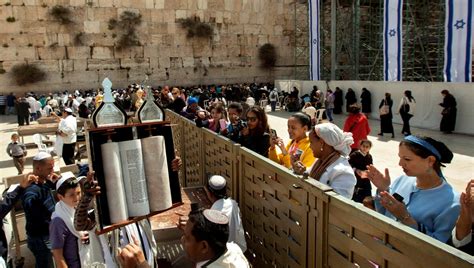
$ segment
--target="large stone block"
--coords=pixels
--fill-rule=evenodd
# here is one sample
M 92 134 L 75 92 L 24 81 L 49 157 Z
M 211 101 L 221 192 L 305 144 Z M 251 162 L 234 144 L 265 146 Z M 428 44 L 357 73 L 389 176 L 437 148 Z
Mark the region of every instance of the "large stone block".
M 74 71 L 74 60 L 61 60 L 60 63 L 60 71 L 63 72 L 70 72 Z
M 4 21 L 9 17 L 13 17 L 13 8 L 10 6 L 1 6 L 0 11 L 0 21 Z
M 165 7 L 165 0 L 154 0 L 154 9 L 164 9 Z
M 90 1 L 92 4 L 93 2 L 92 0 L 85 1 L 87 0 L 70 0 L 69 3 L 70 6 L 81 7 L 79 6 L 84 6 Z
M 84 32 L 87 33 L 100 33 L 100 22 L 98 21 L 85 21 L 83 22 L 84 28 Z
M 7 74 L 11 71 L 12 67 L 18 64 L 23 64 L 26 62 L 23 60 L 6 60 L 2 62 L 2 66 L 4 70 L 5 70 Z M 0 77 L 2 76 L 1 74 Z M 4 74 L 3 76 L 5 76 Z
M 159 67 L 159 58 L 157 57 L 151 57 L 150 59 L 149 57 L 149 62 L 150 70 L 157 70 Z
M 88 70 L 87 59 L 74 59 L 73 62 L 74 71 L 84 71 Z
M 3 60 L 7 61 L 10 60 L 17 60 L 17 57 L 16 52 L 17 52 L 15 47 L 2 47 L 0 50 L 0 59 Z
M 88 59 L 87 61 L 89 70 L 115 70 L 120 68 L 120 64 L 119 59 Z
M 73 47 L 67 47 L 67 51 L 69 59 L 87 59 L 92 57 L 92 48 L 87 46 L 77 46 Z
M 59 72 L 60 65 L 59 62 L 61 61 L 57 60 L 37 60 L 35 61 L 29 61 L 29 63 L 37 66 L 41 69 L 46 72 Z
M 39 47 L 37 48 L 38 58 L 42 60 L 58 60 L 65 59 L 66 57 L 66 47 L 56 46 L 52 46 L 54 47 Z
M 78 85 L 83 85 L 79 88 L 99 88 L 99 82 L 98 71 L 94 70 L 92 71 L 83 71 L 65 72 L 64 75 L 63 81 L 66 83 L 72 83 Z M 88 83 L 88 85 L 85 84 Z
M 120 67 L 123 68 L 136 69 L 134 68 L 143 69 L 149 69 L 150 67 L 150 63 L 148 58 L 134 58 L 132 59 L 120 59 Z
M 113 47 L 93 47 L 92 56 L 93 59 L 109 59 L 113 58 L 114 54 L 114 50 Z
M 98 0 L 98 6 L 101 7 L 114 7 L 114 0 Z
M 57 41 L 59 46 L 70 46 L 72 43 L 72 38 L 70 34 L 62 34 L 62 33 L 57 35 Z
M 155 58 L 159 57 L 160 53 L 159 47 L 156 45 L 150 45 L 148 46 L 144 46 L 144 57 L 147 58 Z
M 18 21 L 11 23 L 4 21 L 0 21 L 0 33 L 4 33 L 19 34 L 22 29 L 22 25 Z
M 37 54 L 36 56 L 36 51 L 34 47 L 17 47 L 16 50 L 17 59 L 22 60 L 34 60 L 38 59 Z
M 208 8 L 208 0 L 197 0 L 197 8 L 201 10 L 207 10 Z
M 168 68 L 172 67 L 171 66 L 171 60 L 169 56 L 165 55 L 159 58 L 159 68 L 163 69 Z

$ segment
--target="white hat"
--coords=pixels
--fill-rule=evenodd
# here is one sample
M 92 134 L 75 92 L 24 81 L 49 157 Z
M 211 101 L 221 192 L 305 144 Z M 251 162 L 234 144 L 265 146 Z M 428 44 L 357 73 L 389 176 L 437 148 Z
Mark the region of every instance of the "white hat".
M 340 152 L 344 156 L 348 156 L 351 150 L 351 146 L 354 142 L 352 135 L 352 133 L 348 132 L 343 132 L 339 127 L 332 123 L 323 123 L 315 126 L 315 131 L 318 136 L 327 144 L 333 147 L 336 151 Z
M 209 209 L 207 209 L 203 211 L 203 213 L 204 217 L 211 222 L 218 224 L 222 224 L 222 225 L 230 223 L 229 222 L 229 218 L 223 213 L 221 211 Z
M 64 111 L 70 113 L 72 113 L 73 112 L 71 108 L 65 108 Z
M 34 156 L 33 159 L 34 161 L 38 161 L 43 160 L 48 158 L 52 158 L 51 154 L 44 152 L 40 152 Z
M 75 178 L 74 174 L 72 172 L 68 171 L 69 172 L 61 173 L 60 179 L 57 181 L 56 186 L 56 190 L 58 190 L 63 183 L 67 180 L 71 178 Z
M 221 190 L 225 188 L 226 186 L 226 182 L 225 178 L 219 175 L 214 175 L 212 176 L 211 176 L 208 182 L 210 188 L 214 190 Z

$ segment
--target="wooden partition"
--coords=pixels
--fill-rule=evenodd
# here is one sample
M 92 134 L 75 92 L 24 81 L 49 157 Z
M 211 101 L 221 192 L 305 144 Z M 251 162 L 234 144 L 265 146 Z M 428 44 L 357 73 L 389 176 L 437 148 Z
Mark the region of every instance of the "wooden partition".
M 280 165 L 245 148 L 236 145 L 227 139 L 205 129 L 197 128 L 193 122 L 178 116 L 168 116 L 171 112 L 167 111 L 167 118 L 173 122 L 182 126 L 178 131 L 182 131 L 182 147 L 185 166 L 186 182 L 191 185 L 203 185 L 207 174 L 221 174 L 227 179 L 229 191 L 234 199 L 238 200 L 242 214 L 249 251 L 255 255 L 254 267 L 441 267 L 474 267 L 474 258 L 406 226 L 340 196 L 329 187 L 312 179 L 304 180 Z
M 218 135 L 210 130 L 202 128 L 203 136 L 203 153 L 204 171 L 205 179 L 212 175 L 220 175 L 226 178 L 228 194 L 238 201 L 239 201 L 238 182 L 237 178 L 238 174 L 237 169 L 238 169 L 237 152 L 240 146 L 233 144 L 233 142 L 226 138 Z
M 240 181 L 242 189 L 240 206 L 243 216 L 244 227 L 249 236 L 247 240 L 248 246 L 252 253 L 256 255 L 256 267 L 307 267 L 307 243 L 308 189 L 302 180 L 292 174 L 284 167 L 277 165 L 272 161 L 257 154 L 245 148 L 240 148 L 241 169 Z
M 328 253 L 327 258 L 329 267 L 353 267 L 355 263 L 360 267 L 459 267 L 473 267 L 474 262 L 473 257 L 463 253 L 449 246 L 391 219 L 331 192 L 327 193 L 330 198 L 327 230 L 328 234 Z

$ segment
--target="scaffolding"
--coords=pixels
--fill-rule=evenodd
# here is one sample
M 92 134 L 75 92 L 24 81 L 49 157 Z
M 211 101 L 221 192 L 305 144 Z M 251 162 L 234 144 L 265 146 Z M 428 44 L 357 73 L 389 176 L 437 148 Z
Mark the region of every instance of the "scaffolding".
M 295 54 L 294 52 L 295 59 L 294 80 L 309 80 L 309 57 L 310 59 L 309 50 L 309 26 L 308 15 L 309 13 L 307 1 L 298 0 L 294 2 L 294 6 L 295 14 L 294 12 L 295 32 Z
M 320 20 L 321 28 L 321 79 L 352 80 L 383 80 L 383 16 L 384 0 L 321 0 L 321 16 Z M 443 81 L 444 37 L 445 0 L 404 0 L 403 21 L 403 81 Z M 301 3 L 306 1 L 295 1 L 295 15 L 296 35 L 306 33 L 305 47 L 299 45 L 298 40 L 303 40 L 303 36 L 296 36 L 295 56 L 296 60 L 295 79 L 299 79 L 297 69 L 308 63 L 308 57 L 305 62 L 300 56 L 309 55 L 307 37 L 308 30 L 300 29 L 304 24 L 307 28 L 308 7 Z M 331 54 L 334 47 L 335 53 Z

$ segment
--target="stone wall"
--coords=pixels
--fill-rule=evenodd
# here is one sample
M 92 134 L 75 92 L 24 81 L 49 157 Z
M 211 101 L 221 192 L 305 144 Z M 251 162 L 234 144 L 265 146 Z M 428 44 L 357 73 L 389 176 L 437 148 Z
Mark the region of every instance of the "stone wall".
M 276 78 L 287 79 L 293 75 L 293 67 L 284 67 L 294 63 L 294 2 L 289 0 L 55 0 L 0 0 L 0 69 L 7 71 L 0 75 L 1 91 L 6 92 L 45 91 L 65 89 L 97 88 L 104 77 L 108 76 L 113 82 L 115 87 L 124 87 L 128 84 L 142 81 L 146 73 L 150 73 L 151 85 L 175 84 L 184 85 L 195 84 L 272 81 Z M 117 19 L 126 10 L 141 13 L 143 21 L 137 30 L 141 45 L 118 50 L 115 45 L 118 39 L 115 31 L 108 28 L 109 20 L 113 18 Z M 10 70 L 14 65 L 27 62 L 36 65 L 47 72 L 49 78 L 45 81 L 19 87 L 13 81 Z M 186 32 L 176 20 L 196 16 L 215 27 L 212 39 L 186 38 Z M 277 64 L 282 66 L 269 70 L 259 69 L 258 48 L 265 43 L 271 43 L 276 46 L 279 56 Z M 65 26 L 54 20 L 48 13 L 56 5 L 63 5 L 71 10 L 73 23 Z M 14 18 L 15 22 L 8 22 L 6 18 Z

